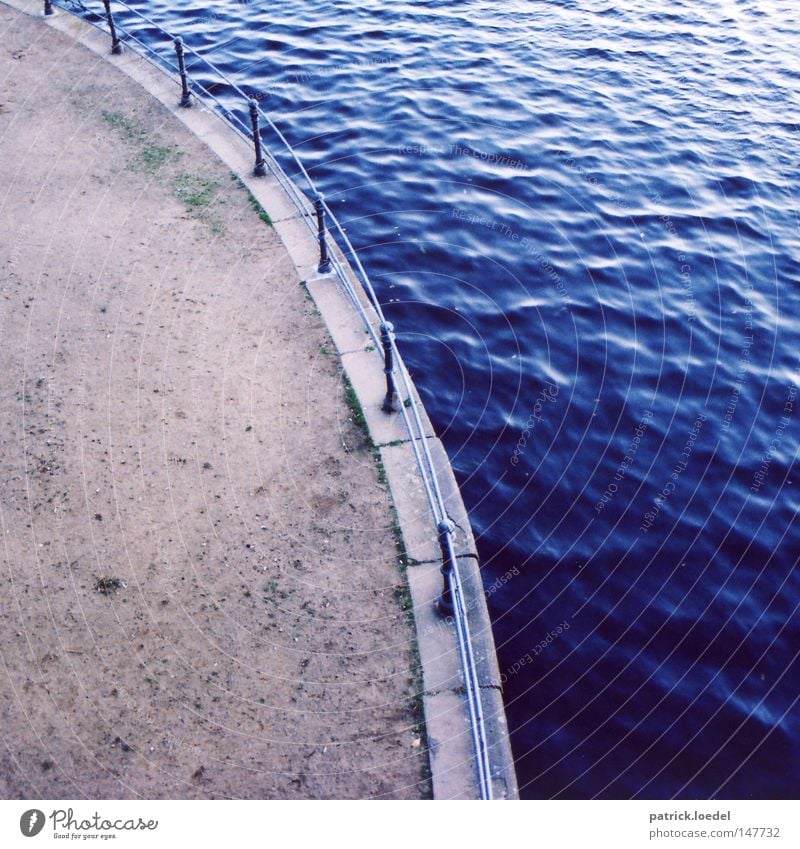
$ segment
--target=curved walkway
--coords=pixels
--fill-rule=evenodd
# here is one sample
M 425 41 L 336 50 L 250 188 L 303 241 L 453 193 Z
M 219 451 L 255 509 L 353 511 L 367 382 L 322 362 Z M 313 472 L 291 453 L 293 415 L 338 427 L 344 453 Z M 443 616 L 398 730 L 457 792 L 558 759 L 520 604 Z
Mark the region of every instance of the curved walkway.
M 0 646 L 0 798 L 156 798 L 423 797 L 431 793 L 420 711 L 418 665 L 405 581 L 397 554 L 390 503 L 370 443 L 354 421 L 334 347 L 278 237 L 225 166 L 154 99 L 102 59 L 42 23 L 0 4 L 0 533 Z

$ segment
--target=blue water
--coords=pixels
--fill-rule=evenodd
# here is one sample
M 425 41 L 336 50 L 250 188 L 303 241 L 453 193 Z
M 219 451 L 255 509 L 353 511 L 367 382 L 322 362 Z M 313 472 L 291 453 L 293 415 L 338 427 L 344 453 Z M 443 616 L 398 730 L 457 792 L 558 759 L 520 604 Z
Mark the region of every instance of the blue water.
M 696 3 L 647 0 L 357 2 L 314 0 L 195 3 L 141 0 L 135 5 L 201 50 L 254 95 L 283 128 L 342 219 L 399 333 L 399 342 L 456 471 L 478 536 L 522 795 L 531 798 L 792 798 L 800 780 L 800 602 L 798 509 L 800 505 L 798 363 L 800 344 L 800 236 L 797 193 L 800 108 L 799 9 L 790 2 L 759 0 Z

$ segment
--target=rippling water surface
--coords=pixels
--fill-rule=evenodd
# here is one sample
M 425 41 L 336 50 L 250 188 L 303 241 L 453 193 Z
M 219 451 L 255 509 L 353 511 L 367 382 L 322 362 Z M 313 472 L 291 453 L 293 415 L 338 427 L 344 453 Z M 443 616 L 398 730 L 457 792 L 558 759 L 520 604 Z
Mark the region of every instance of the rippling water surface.
M 798 510 L 800 504 L 798 371 L 800 282 L 797 188 L 800 141 L 800 62 L 795 48 L 800 16 L 795 3 L 748 0 L 702 3 L 623 0 L 374 2 L 370 0 L 190 3 L 143 0 L 133 4 L 208 56 L 257 98 L 283 128 L 342 219 L 376 286 L 432 418 L 450 453 L 479 538 L 522 793 L 525 797 L 792 797 L 800 780 Z

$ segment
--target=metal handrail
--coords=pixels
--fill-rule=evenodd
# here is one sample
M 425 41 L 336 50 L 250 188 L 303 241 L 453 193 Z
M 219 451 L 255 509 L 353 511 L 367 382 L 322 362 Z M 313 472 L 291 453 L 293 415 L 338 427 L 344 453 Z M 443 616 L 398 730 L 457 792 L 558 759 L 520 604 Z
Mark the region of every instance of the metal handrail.
M 493 799 L 491 769 L 479 681 L 472 645 L 462 582 L 460 578 L 452 535 L 453 527 L 448 515 L 410 376 L 391 332 L 378 333 L 347 273 L 348 269 L 335 253 L 329 258 L 334 272 L 360 316 L 376 347 L 388 344 L 406 400 L 398 407 L 404 422 L 432 516 L 438 530 L 443 560 L 444 592 L 452 601 L 452 615 L 455 625 L 459 656 L 463 672 L 480 795 L 481 799 Z M 250 104 L 278 138 L 308 187 L 310 194 L 327 214 L 344 249 L 342 256 L 349 257 L 357 272 L 357 278 L 379 320 L 381 329 L 391 330 L 370 280 L 345 230 L 318 190 L 299 157 L 279 127 L 241 87 L 234 83 L 209 59 L 180 40 L 179 52 L 193 56 L 223 82 Z M 107 23 L 111 28 L 114 53 L 123 40 L 137 44 L 144 57 L 162 71 L 166 69 L 176 74 L 185 70 L 174 65 L 133 34 L 114 25 L 108 0 L 103 0 Z M 269 169 L 278 181 L 311 231 L 316 233 L 307 198 L 268 149 Z M 210 100 L 241 135 L 251 139 L 251 130 L 211 92 L 201 85 L 204 99 Z M 80 0 L 56 0 L 56 4 L 71 12 L 70 7 L 76 8 L 96 27 L 104 29 L 103 16 L 89 8 Z M 114 0 L 114 5 L 122 7 L 159 33 L 177 48 L 176 38 L 147 16 L 121 0 Z M 52 0 L 45 0 L 45 15 L 52 4 Z M 324 236 L 320 220 L 320 239 Z

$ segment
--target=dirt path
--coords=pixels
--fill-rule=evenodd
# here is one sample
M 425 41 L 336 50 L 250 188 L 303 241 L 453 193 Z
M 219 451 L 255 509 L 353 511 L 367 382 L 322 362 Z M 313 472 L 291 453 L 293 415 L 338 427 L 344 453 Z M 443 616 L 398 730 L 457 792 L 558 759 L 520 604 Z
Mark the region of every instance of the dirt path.
M 334 349 L 273 230 L 261 220 L 234 177 L 166 111 L 110 66 L 39 22 L 0 5 L 0 679 L 0 798 L 155 798 L 418 797 L 428 795 L 427 758 L 419 724 L 416 655 L 388 500 L 370 446 L 353 422 Z

